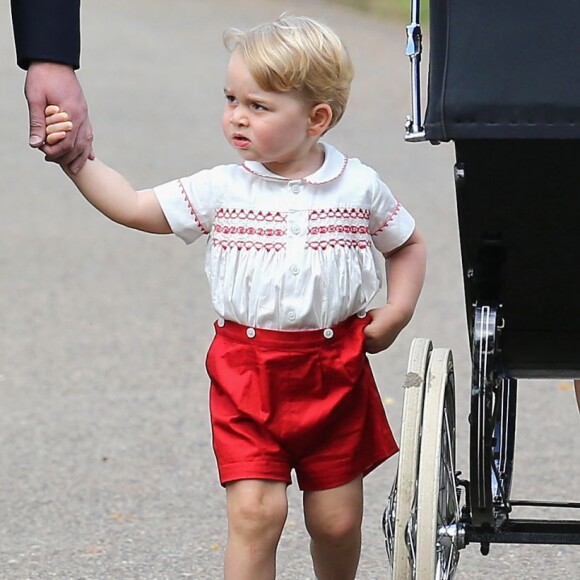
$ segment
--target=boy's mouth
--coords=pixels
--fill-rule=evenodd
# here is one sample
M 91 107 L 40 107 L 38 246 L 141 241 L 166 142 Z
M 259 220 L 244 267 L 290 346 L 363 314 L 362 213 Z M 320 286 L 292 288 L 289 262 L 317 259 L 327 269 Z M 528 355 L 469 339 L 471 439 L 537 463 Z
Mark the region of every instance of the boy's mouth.
M 246 137 L 242 135 L 238 134 L 234 134 L 232 137 L 232 141 L 235 147 L 242 148 L 249 146 L 250 142 L 250 140 Z

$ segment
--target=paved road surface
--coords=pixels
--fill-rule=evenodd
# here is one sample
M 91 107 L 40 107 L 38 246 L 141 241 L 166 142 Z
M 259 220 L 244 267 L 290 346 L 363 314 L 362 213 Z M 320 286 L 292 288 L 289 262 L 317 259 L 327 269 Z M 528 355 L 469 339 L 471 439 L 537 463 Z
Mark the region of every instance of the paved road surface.
M 4 580 L 163 580 L 219 578 L 225 535 L 222 491 L 217 483 L 208 430 L 207 383 L 203 365 L 213 319 L 202 269 L 203 243 L 186 249 L 180 241 L 124 231 L 93 212 L 54 165 L 48 165 L 26 146 L 26 109 L 21 93 L 23 73 L 15 68 L 7 7 L 0 14 L 1 114 L 0 161 L 3 181 L 0 203 L 0 576 Z M 457 368 L 460 426 L 460 467 L 465 470 L 465 394 L 469 369 L 452 186 L 452 147 L 406 144 L 402 140 L 403 121 L 408 109 L 407 62 L 404 56 L 404 26 L 384 23 L 319 0 L 241 0 L 237 2 L 190 0 L 87 0 L 84 5 L 82 82 L 89 100 L 99 155 L 126 173 L 136 186 L 148 186 L 235 158 L 221 137 L 219 125 L 223 68 L 227 55 L 220 42 L 223 29 L 231 25 L 245 27 L 286 11 L 322 16 L 346 38 L 358 71 L 347 116 L 328 138 L 340 148 L 376 167 L 415 215 L 431 247 L 428 283 L 415 319 L 390 351 L 373 359 L 389 414 L 398 432 L 402 379 L 412 336 L 429 335 L 437 345 L 453 347 Z M 522 388 L 516 493 L 578 499 L 580 426 L 569 385 L 549 381 Z M 580 571 L 579 550 L 556 547 L 510 547 L 495 547 L 485 560 L 473 546 L 462 554 L 461 579 L 485 578 L 570 579 Z M 368 477 L 364 544 L 359 579 L 388 579 L 380 519 L 396 465 L 392 461 Z M 296 486 L 290 489 L 291 510 L 280 548 L 279 579 L 312 579 Z

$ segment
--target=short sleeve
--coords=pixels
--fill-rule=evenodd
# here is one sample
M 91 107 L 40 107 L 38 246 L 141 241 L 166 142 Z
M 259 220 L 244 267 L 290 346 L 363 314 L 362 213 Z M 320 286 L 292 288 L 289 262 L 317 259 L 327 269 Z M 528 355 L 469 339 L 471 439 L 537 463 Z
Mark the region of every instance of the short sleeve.
M 204 234 L 208 234 L 212 226 L 215 209 L 214 181 L 211 171 L 205 170 L 191 176 L 174 180 L 154 188 L 155 193 L 164 214 L 173 232 L 186 243 L 192 243 Z
M 405 243 L 412 234 L 415 228 L 415 220 L 399 201 L 395 198 L 386 184 L 375 173 L 372 194 L 372 201 L 370 223 L 371 234 L 375 247 L 383 254 L 391 252 Z

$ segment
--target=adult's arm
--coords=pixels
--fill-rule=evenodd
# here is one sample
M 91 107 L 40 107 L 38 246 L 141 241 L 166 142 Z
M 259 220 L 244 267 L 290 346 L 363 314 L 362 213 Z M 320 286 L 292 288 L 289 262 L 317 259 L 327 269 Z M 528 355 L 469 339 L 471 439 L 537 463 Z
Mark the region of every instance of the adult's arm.
M 84 95 L 75 73 L 80 61 L 80 0 L 11 0 L 12 17 L 18 65 L 27 70 L 25 86 L 25 93 L 29 109 L 29 143 L 31 147 L 42 149 L 48 161 L 55 161 L 65 166 L 73 175 L 81 168 L 87 159 L 94 157 L 92 145 L 93 134 L 88 114 L 88 109 Z M 65 139 L 55 145 L 46 144 L 44 109 L 49 104 L 57 105 L 67 112 L 73 123 L 73 129 Z
M 80 0 L 11 0 L 12 17 L 18 66 L 26 70 L 32 61 L 47 61 L 57 63 L 66 64 L 77 70 L 80 65 Z

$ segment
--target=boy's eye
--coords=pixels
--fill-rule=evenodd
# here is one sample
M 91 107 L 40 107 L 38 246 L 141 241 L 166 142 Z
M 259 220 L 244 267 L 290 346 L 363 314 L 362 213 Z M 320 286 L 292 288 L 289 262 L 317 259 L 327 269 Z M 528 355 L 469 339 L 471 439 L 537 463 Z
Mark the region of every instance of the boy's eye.
M 252 108 L 256 110 L 267 110 L 267 108 L 263 105 L 261 103 L 253 102 L 251 105 Z
M 235 103 L 236 101 L 235 97 L 234 96 L 229 94 L 225 94 L 226 101 L 231 104 Z

